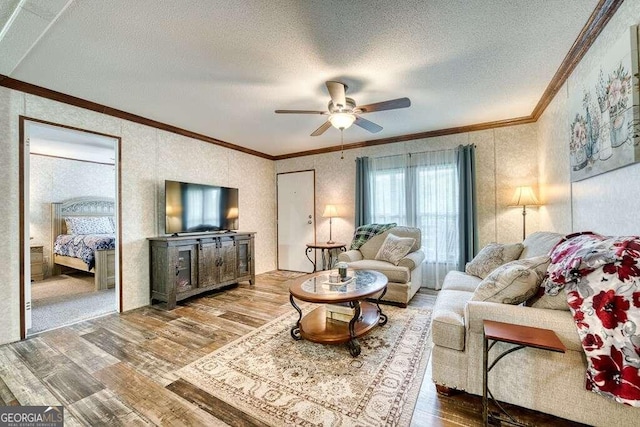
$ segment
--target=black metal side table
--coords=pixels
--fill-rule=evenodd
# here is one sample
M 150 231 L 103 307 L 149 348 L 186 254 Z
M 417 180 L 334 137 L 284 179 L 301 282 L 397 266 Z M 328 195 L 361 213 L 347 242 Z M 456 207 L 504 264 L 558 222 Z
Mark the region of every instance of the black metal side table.
M 536 348 L 551 351 L 564 353 L 566 349 L 555 333 L 551 330 L 518 325 L 487 320 L 483 320 L 483 327 L 483 420 L 484 426 L 488 426 L 489 418 L 498 421 L 504 421 L 521 427 L 523 424 L 517 422 L 500 404 L 494 397 L 488 387 L 488 374 L 491 370 L 504 356 L 527 347 Z M 489 367 L 488 356 L 489 352 L 497 342 L 502 342 L 516 345 L 496 356 Z M 507 418 L 502 418 L 489 413 L 489 397 L 492 399 L 501 412 L 505 414 Z
M 327 270 L 327 260 L 328 262 L 328 268 L 331 269 L 333 265 L 334 259 L 334 253 L 338 250 L 343 252 L 346 251 L 346 243 L 338 242 L 333 243 L 307 243 L 306 245 L 307 247 L 305 253 L 307 257 L 314 267 L 313 272 L 318 271 L 315 260 L 314 262 L 309 255 L 312 251 L 317 250 L 321 250 L 322 266 L 322 270 Z M 336 258 L 337 261 L 337 255 Z

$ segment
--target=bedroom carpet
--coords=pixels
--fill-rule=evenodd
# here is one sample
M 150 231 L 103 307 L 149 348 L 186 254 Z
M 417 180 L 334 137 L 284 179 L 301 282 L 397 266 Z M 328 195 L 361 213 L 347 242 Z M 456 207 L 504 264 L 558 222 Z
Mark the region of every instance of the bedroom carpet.
M 64 274 L 59 276 L 49 277 L 44 280 L 31 283 L 32 293 L 31 292 L 32 302 L 43 300 L 56 299 L 63 298 L 67 296 L 85 293 L 93 293 L 95 286 L 93 274 L 79 272 L 72 275 L 68 275 Z
M 90 319 L 115 311 L 115 288 L 94 292 L 93 276 L 62 276 L 56 280 L 48 279 L 41 282 L 33 282 L 32 287 L 32 328 L 27 331 L 28 336 L 48 330 Z
M 362 354 L 356 358 L 351 357 L 345 345 L 322 345 L 303 340 L 295 342 L 290 335 L 290 329 L 297 319 L 297 313 L 284 315 L 183 368 L 177 372 L 181 378 L 269 426 L 307 425 L 346 426 L 377 426 L 383 419 L 385 425 L 409 426 L 430 353 L 427 343 L 430 331 L 431 310 L 425 309 L 385 307 L 384 311 L 390 319 L 386 326 L 374 328 L 368 335 L 361 338 Z

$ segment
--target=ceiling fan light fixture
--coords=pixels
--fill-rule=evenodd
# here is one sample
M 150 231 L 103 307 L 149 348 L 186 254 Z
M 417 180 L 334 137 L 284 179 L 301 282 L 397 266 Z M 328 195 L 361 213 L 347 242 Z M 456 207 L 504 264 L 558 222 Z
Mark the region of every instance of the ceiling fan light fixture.
M 364 105 L 357 107 L 355 100 L 346 96 L 347 85 L 343 83 L 335 81 L 327 81 L 326 86 L 331 98 L 327 106 L 327 111 L 309 110 L 275 110 L 275 113 L 282 114 L 317 114 L 329 117 L 327 121 L 323 122 L 321 126 L 311 133 L 311 137 L 320 136 L 331 127 L 342 131 L 354 124 L 371 133 L 377 133 L 383 130 L 382 126 L 361 117 L 361 114 L 409 107 L 411 104 L 410 98 L 405 97 Z
M 328 119 L 332 126 L 338 129 L 347 129 L 353 124 L 356 119 L 355 115 L 351 113 L 332 113 Z

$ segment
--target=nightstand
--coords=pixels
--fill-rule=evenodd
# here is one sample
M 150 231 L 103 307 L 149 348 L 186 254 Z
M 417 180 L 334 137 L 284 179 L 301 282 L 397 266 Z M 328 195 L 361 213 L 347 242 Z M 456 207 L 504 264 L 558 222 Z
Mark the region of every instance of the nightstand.
M 31 245 L 30 248 L 30 255 L 31 277 L 31 281 L 36 281 L 44 279 L 44 270 L 43 245 Z

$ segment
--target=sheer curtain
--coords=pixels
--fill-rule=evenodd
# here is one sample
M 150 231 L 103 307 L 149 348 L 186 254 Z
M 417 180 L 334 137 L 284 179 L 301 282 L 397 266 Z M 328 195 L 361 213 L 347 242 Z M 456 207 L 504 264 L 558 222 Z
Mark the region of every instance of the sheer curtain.
M 367 179 L 361 179 L 363 187 L 355 191 L 368 193 L 368 206 L 362 216 L 374 223 L 387 223 L 391 222 L 420 228 L 422 232 L 422 248 L 425 254 L 425 261 L 422 266 L 423 286 L 439 289 L 447 272 L 459 268 L 460 256 L 460 188 L 458 164 L 459 149 L 450 149 L 368 159 Z
M 458 268 L 459 254 L 459 186 L 457 168 L 457 150 L 443 150 L 411 154 L 410 168 L 415 177 L 415 217 L 411 224 L 421 229 L 422 233 L 422 248 L 425 253 L 425 260 L 422 266 L 423 285 L 439 289 L 447 273 Z

